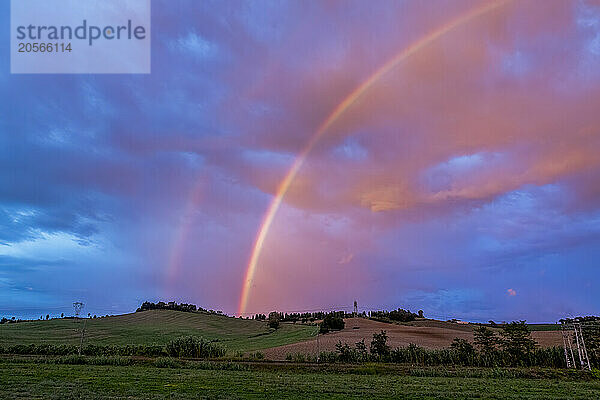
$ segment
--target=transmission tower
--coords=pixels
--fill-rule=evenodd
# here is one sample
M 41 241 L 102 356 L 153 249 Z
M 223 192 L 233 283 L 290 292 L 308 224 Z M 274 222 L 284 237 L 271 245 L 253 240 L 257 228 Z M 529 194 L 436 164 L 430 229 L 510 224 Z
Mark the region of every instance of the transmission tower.
M 74 312 L 75 318 L 76 319 L 78 318 L 80 313 L 84 306 L 84 303 L 80 302 L 74 302 L 73 305 Z
M 74 321 L 77 321 L 82 309 L 84 308 L 84 303 L 82 302 L 74 302 L 73 305 L 75 317 Z M 85 332 L 85 327 L 87 320 L 88 319 L 84 319 L 83 324 L 81 328 L 81 335 L 80 344 L 78 350 L 78 354 L 81 355 L 83 344 Z

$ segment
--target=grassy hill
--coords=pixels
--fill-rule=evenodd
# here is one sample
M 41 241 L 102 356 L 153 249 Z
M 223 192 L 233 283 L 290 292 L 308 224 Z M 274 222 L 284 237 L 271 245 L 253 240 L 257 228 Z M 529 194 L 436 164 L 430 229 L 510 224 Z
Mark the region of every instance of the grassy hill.
M 230 350 L 251 351 L 293 343 L 308 339 L 316 335 L 317 327 L 298 324 L 283 323 L 277 331 L 268 329 L 266 322 L 238 319 L 230 317 L 204 313 L 196 313 L 166 310 L 150 310 L 141 312 L 94 319 L 87 319 L 85 331 L 85 344 L 110 345 L 141 344 L 166 344 L 170 339 L 184 335 L 196 335 L 212 340 L 217 340 Z M 36 344 L 79 344 L 82 320 L 76 321 L 72 319 L 54 319 L 47 321 L 34 321 L 0 325 L 0 346 L 35 343 Z

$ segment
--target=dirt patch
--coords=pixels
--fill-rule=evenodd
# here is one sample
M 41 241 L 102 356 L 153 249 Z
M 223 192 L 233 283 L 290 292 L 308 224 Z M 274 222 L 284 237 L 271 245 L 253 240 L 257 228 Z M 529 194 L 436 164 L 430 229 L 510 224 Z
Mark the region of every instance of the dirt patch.
M 344 330 L 319 336 L 318 343 L 316 338 L 307 341 L 266 349 L 262 351 L 268 359 L 277 360 L 284 360 L 287 354 L 299 353 L 308 354 L 316 354 L 318 348 L 322 351 L 335 351 L 335 346 L 338 341 L 351 345 L 363 339 L 368 346 L 372 338 L 373 334 L 385 330 L 388 336 L 388 343 L 392 348 L 406 346 L 412 343 L 425 348 L 436 349 L 449 347 L 454 338 L 461 338 L 472 342 L 474 325 L 461 325 L 438 321 L 434 321 L 430 323 L 425 323 L 406 325 L 384 323 L 361 318 L 345 319 L 346 325 Z M 542 347 L 558 346 L 562 345 L 562 339 L 558 331 L 540 331 L 532 332 L 532 336 Z

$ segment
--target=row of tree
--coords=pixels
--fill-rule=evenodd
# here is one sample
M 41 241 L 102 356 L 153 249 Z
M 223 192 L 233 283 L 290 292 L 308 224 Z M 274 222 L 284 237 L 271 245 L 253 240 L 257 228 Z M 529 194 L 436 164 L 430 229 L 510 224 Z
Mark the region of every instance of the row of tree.
M 384 322 L 394 321 L 403 322 L 408 322 L 416 320 L 418 318 L 424 318 L 422 309 L 417 312 L 419 313 L 413 313 L 409 310 L 405 310 L 401 308 L 396 309 L 398 310 L 386 311 L 370 311 L 369 314 L 370 318 L 376 320 Z
M 180 304 L 172 301 L 167 303 L 161 301 L 157 303 L 150 302 L 146 301 L 135 311 L 138 312 L 152 310 L 156 310 L 161 309 L 188 312 L 205 311 L 197 306 L 193 304 L 182 303 Z
M 404 322 L 414 321 L 417 318 L 424 318 L 422 309 L 417 312 L 419 313 L 413 313 L 408 310 L 398 308 L 397 310 L 387 311 L 388 310 L 383 310 L 364 312 L 358 314 L 350 313 L 343 311 L 324 311 L 297 313 L 271 312 L 269 316 L 260 313 L 252 315 L 251 319 L 262 321 L 273 318 L 270 317 L 275 314 L 277 318 L 280 322 L 296 322 L 301 321 L 302 323 L 311 322 L 318 320 L 322 320 L 329 314 L 334 313 L 342 318 L 348 318 L 358 316 L 369 318 L 385 322 L 395 321 Z
M 302 323 L 311 322 L 324 319 L 328 314 L 335 313 L 342 316 L 342 318 L 347 317 L 353 316 L 343 311 L 335 311 L 331 312 L 323 311 L 314 312 L 296 313 L 288 313 L 273 311 L 268 316 L 264 314 L 254 314 L 250 319 L 257 320 L 264 320 L 268 319 L 270 320 L 276 318 L 281 322 L 296 322 L 301 321 Z
M 323 313 L 322 316 L 323 321 L 319 325 L 319 333 L 326 333 L 332 330 L 339 330 L 343 329 L 345 325 L 344 321 L 345 313 L 342 311 L 333 311 L 335 312 Z M 286 314 L 274 311 L 269 314 L 268 318 L 263 315 L 257 314 L 259 317 L 254 319 L 258 320 L 262 320 L 267 319 L 269 327 L 273 329 L 278 329 L 281 322 L 290 321 L 289 319 L 285 319 Z

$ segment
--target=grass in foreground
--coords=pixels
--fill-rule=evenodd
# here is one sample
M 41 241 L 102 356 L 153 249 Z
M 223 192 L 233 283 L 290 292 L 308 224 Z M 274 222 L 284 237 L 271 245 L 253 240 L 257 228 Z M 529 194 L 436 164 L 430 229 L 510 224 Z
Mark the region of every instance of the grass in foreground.
M 277 331 L 270 330 L 265 322 L 239 319 L 211 314 L 182 312 L 169 310 L 151 310 L 136 313 L 86 320 L 85 344 L 110 345 L 145 344 L 156 344 L 163 345 L 173 338 L 186 335 L 202 336 L 210 340 L 217 340 L 230 350 L 251 351 L 302 341 L 316 335 L 317 326 L 283 323 Z M 0 325 L 0 346 L 8 346 L 18 344 L 64 344 L 79 345 L 82 320 L 76 322 L 71 319 L 54 319 L 47 321 L 35 321 Z
M 389 374 L 364 375 L 353 373 L 280 369 L 237 371 L 164 368 L 142 365 L 123 366 L 63 365 L 28 363 L 0 363 L 0 398 L 61 398 L 111 399 L 122 398 L 134 399 L 183 398 L 229 398 L 252 399 L 275 398 L 279 399 L 330 398 L 338 399 L 407 397 L 425 399 L 499 398 L 540 399 L 578 398 L 587 399 L 600 397 L 600 380 L 514 379 L 447 377 L 426 377 Z

